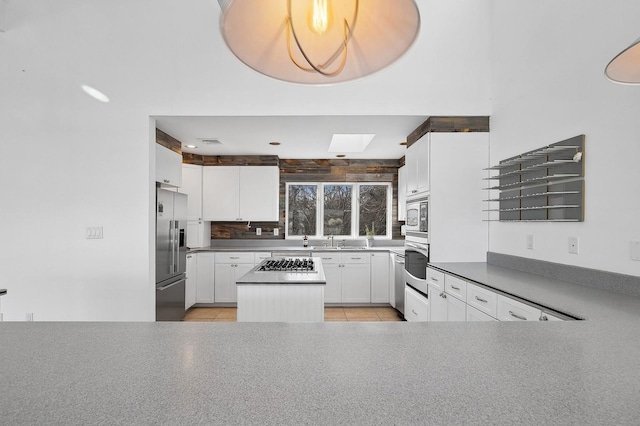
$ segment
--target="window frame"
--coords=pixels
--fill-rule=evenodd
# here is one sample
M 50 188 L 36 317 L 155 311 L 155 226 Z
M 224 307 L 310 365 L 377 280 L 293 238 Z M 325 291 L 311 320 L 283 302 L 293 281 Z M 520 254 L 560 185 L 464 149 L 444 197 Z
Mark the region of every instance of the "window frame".
M 386 235 L 376 235 L 373 239 L 380 240 L 392 240 L 392 226 L 393 216 L 392 212 L 393 200 L 393 188 L 391 182 L 286 182 L 285 189 L 285 222 L 284 231 L 286 240 L 301 240 L 305 237 L 302 235 L 289 235 L 289 190 L 290 186 L 304 186 L 302 185 L 316 186 L 316 200 L 317 204 L 316 209 L 316 235 L 307 235 L 308 238 L 319 239 L 327 238 L 324 234 L 324 196 L 325 186 L 344 185 L 352 186 L 351 207 L 352 211 L 350 235 L 335 236 L 338 238 L 346 240 L 353 240 L 366 238 L 366 235 L 359 235 L 360 221 L 360 186 L 382 186 L 386 187 L 387 198 L 386 213 Z

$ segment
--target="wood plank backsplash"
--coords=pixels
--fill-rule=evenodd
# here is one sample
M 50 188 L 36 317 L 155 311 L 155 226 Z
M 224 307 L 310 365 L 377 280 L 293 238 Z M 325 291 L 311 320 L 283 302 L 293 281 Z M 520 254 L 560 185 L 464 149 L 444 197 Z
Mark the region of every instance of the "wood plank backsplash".
M 251 222 L 251 228 L 247 229 L 247 223 L 229 222 L 211 222 L 211 239 L 283 239 L 285 232 L 285 209 L 286 183 L 291 182 L 391 182 L 393 195 L 392 204 L 392 238 L 401 239 L 400 228 L 401 223 L 397 221 L 397 183 L 397 170 L 400 164 L 399 160 L 387 160 L 311 159 L 280 159 L 276 156 L 204 156 L 185 153 L 182 158 L 184 163 L 212 166 L 235 165 L 259 165 L 272 166 L 278 164 L 280 171 L 280 199 L 279 204 L 280 222 Z M 254 230 L 258 227 L 262 228 L 262 236 L 256 236 Z M 280 236 L 273 237 L 273 230 L 276 226 L 280 231 Z

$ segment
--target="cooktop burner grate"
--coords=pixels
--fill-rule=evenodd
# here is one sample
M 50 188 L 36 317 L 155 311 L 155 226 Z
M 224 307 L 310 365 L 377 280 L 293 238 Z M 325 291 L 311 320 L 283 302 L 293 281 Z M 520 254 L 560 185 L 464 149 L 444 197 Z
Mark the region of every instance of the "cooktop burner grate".
M 268 259 L 262 262 L 256 271 L 263 272 L 317 272 L 313 258 L 282 258 L 280 259 Z

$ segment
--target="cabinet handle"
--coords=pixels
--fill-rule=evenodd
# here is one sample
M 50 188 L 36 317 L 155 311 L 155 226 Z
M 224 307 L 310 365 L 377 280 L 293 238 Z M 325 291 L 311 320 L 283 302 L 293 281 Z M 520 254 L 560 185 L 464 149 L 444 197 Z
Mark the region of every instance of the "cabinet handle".
M 540 316 L 539 321 L 548 321 L 548 317 L 545 315 L 541 315 L 541 318 Z
M 410 192 L 414 193 L 417 193 L 417 190 L 413 190 Z
M 488 303 L 488 301 L 484 299 L 480 298 L 477 296 L 475 296 L 475 298 L 476 300 L 481 302 L 484 303 Z
M 231 257 L 229 258 L 231 259 L 238 259 L 241 257 L 235 256 Z
M 457 287 L 452 285 L 451 288 L 455 290 L 460 291 L 460 288 Z
M 447 297 L 445 293 L 440 293 L 440 296 L 445 299 L 447 298 L 445 297 Z
M 170 183 L 170 180 L 166 179 L 163 179 L 163 182 L 166 183 Z
M 431 280 L 435 282 L 439 282 L 437 281 L 439 280 L 433 277 L 431 277 Z
M 325 257 L 320 258 L 323 260 L 330 260 L 333 258 L 327 257 L 329 258 Z
M 360 260 L 363 258 L 359 257 L 351 257 L 352 260 Z
M 516 314 L 511 311 L 509 311 L 509 313 L 512 317 L 517 318 L 517 319 L 526 321 L 527 319 L 526 317 Z
M 418 315 L 414 309 L 412 309 L 412 313 L 417 316 Z

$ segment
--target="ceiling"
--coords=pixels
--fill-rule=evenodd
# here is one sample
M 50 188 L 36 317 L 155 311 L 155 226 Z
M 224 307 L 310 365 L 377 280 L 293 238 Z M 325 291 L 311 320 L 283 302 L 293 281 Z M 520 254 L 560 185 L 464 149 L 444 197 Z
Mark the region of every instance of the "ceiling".
M 276 155 L 281 158 L 301 159 L 308 158 L 322 159 L 335 158 L 337 153 L 328 151 L 333 133 L 354 134 L 376 134 L 364 152 L 354 153 L 343 153 L 347 159 L 399 159 L 405 154 L 406 147 L 401 145 L 409 134 L 427 119 L 427 116 L 324 116 L 210 116 L 206 117 L 186 116 L 156 116 L 156 127 L 182 142 L 184 152 L 206 155 Z M 209 145 L 203 144 L 202 139 L 218 139 L 222 144 Z M 269 145 L 269 142 L 281 142 L 278 146 Z M 188 144 L 196 145 L 196 148 L 185 148 Z

